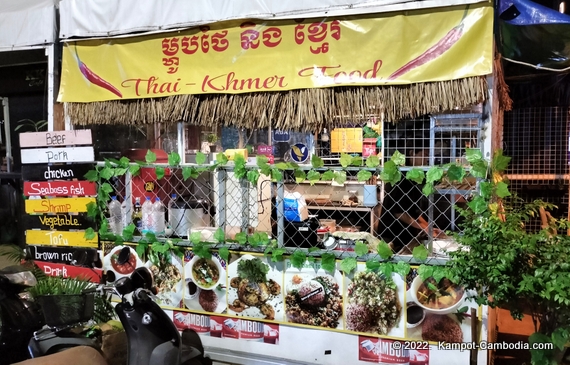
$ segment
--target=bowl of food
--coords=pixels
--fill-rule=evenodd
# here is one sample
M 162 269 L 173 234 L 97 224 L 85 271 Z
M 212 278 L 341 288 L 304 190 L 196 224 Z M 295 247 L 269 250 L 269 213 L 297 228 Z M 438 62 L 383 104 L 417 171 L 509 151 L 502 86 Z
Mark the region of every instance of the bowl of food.
M 192 282 L 199 288 L 205 290 L 210 290 L 215 288 L 220 281 L 221 277 L 222 267 L 219 261 L 217 260 L 202 258 L 195 255 L 189 263 L 192 277 Z
M 456 312 L 463 303 L 466 295 L 464 288 L 452 282 L 447 278 L 443 278 L 438 282 L 432 277 L 422 280 L 418 275 L 412 282 L 410 289 L 410 294 L 413 301 L 426 312 L 437 314 L 447 314 Z
M 408 302 L 406 306 L 406 327 L 410 329 L 421 325 L 425 318 L 425 313 L 424 309 L 419 306 L 414 302 Z

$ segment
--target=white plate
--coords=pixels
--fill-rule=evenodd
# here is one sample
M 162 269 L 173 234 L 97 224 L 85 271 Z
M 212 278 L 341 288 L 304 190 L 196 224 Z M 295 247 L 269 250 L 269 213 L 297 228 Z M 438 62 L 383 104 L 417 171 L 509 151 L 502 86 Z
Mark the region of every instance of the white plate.
M 227 306 L 226 299 L 226 294 L 225 281 L 226 277 L 225 262 L 223 264 L 220 258 L 213 254 L 212 260 L 217 260 L 220 264 L 221 269 L 220 274 L 220 280 L 217 285 L 218 287 L 221 283 L 223 288 L 219 291 L 215 286 L 213 289 L 216 294 L 218 298 L 218 305 L 213 313 L 220 313 L 224 312 Z M 187 292 L 188 290 L 187 285 L 184 288 L 185 297 L 184 295 L 184 304 L 187 309 L 194 310 L 205 311 L 199 303 L 199 293 L 204 290 L 197 287 L 197 291 L 191 298 Z M 184 273 L 185 283 L 192 281 L 191 265 L 191 261 L 198 256 L 193 256 L 195 257 L 184 265 Z
M 250 260 L 256 258 L 256 257 L 262 260 L 269 268 L 267 275 L 267 280 L 272 279 L 281 286 L 281 291 L 278 295 L 270 297 L 266 302 L 268 304 L 272 306 L 275 312 L 275 316 L 274 320 L 279 321 L 283 319 L 283 304 L 284 300 L 283 291 L 283 276 L 282 272 L 271 268 L 265 261 L 265 258 L 247 254 L 242 256 L 228 266 L 228 285 L 231 279 L 238 276 L 237 270 L 238 264 L 241 260 Z M 262 319 L 266 317 L 258 307 L 248 307 L 239 313 L 235 312 L 228 308 L 228 314 L 238 316 Z M 228 305 L 232 303 L 238 298 L 237 289 L 228 286 Z
M 158 304 L 165 306 L 178 307 L 180 306 L 180 303 L 183 297 L 184 277 L 183 278 L 184 273 L 180 258 L 175 255 L 171 255 L 171 264 L 174 265 L 180 274 L 181 279 L 176 283 L 172 286 L 171 290 L 160 292 L 156 295 Z M 145 265 L 150 269 L 154 265 L 149 260 Z
M 131 272 L 127 274 L 122 274 L 118 272 L 112 267 L 111 263 L 111 259 L 112 255 L 116 253 L 126 247 L 130 249 L 132 255 L 135 255 L 136 259 L 136 264 L 135 268 L 143 267 L 143 263 L 133 248 L 128 246 L 117 246 L 112 249 L 103 259 L 103 271 L 112 271 L 115 275 L 116 279 L 130 276 Z

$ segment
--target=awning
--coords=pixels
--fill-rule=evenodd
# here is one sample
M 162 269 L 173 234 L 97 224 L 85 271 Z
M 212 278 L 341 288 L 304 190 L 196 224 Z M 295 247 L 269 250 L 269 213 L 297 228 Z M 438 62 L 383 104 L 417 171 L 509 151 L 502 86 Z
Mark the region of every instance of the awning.
M 60 4 L 60 38 L 65 39 L 76 37 L 109 37 L 144 32 L 154 33 L 186 28 L 223 21 L 242 19 L 265 19 L 269 20 L 346 16 L 428 8 L 432 8 L 488 2 L 484 0 L 427 0 L 419 1 L 397 0 L 315 0 L 293 1 L 271 0 L 131 0 L 62 0 Z
M 50 44 L 54 42 L 56 34 L 55 17 L 55 12 L 57 0 L 0 0 L 0 51 L 7 51 L 11 50 L 24 49 L 34 46 Z

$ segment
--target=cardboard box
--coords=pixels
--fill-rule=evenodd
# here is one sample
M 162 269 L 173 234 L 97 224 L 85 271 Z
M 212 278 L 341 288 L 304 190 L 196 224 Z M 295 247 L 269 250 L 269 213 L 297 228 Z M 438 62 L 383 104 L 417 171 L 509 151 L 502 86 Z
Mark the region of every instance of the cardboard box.
M 331 152 L 336 153 L 362 153 L 363 145 L 363 133 L 361 128 L 335 128 L 331 133 Z

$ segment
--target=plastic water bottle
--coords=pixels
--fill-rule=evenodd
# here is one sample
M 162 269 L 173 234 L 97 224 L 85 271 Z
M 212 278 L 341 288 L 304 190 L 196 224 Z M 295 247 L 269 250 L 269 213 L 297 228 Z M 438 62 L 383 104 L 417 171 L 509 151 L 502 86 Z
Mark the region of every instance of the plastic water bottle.
M 122 215 L 121 203 L 118 201 L 116 196 L 112 196 L 110 202 L 108 206 L 109 216 L 109 228 L 112 233 L 116 235 L 122 235 L 123 228 Z
M 142 213 L 142 223 L 141 227 L 142 229 L 142 233 L 145 234 L 151 232 L 153 232 L 154 225 L 153 218 L 153 204 L 150 197 L 148 196 L 147 196 L 145 201 L 142 205 L 141 209 Z
M 177 199 L 177 194 L 171 194 L 171 198 L 169 202 L 168 201 L 167 214 L 168 227 L 170 228 L 174 231 L 176 228 L 177 224 L 178 223 L 174 221 L 174 218 L 172 208 L 175 203 Z
M 165 234 L 166 223 L 165 222 L 165 207 L 159 197 L 157 197 L 153 205 L 153 212 L 152 210 L 153 218 L 153 229 L 154 233 L 158 236 L 164 236 Z
M 125 198 L 121 205 L 122 219 L 122 221 L 123 229 L 127 227 L 132 221 L 132 205 L 130 197 L 126 198 Z

